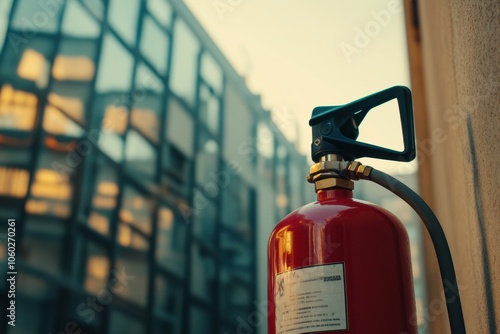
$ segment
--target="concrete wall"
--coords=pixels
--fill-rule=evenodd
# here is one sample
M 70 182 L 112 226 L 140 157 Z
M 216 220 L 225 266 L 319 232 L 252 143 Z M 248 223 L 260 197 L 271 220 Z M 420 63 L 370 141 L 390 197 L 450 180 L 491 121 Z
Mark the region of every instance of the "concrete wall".
M 421 194 L 432 207 L 442 224 L 449 241 L 457 273 L 465 318 L 468 333 L 498 333 L 500 329 L 500 86 L 500 4 L 499 0 L 467 1 L 463 0 L 419 1 L 405 1 L 409 52 L 416 117 L 420 184 Z M 428 237 L 426 243 L 427 274 L 429 290 L 426 316 L 432 333 L 449 333 L 447 315 L 443 308 L 443 297 L 434 252 Z

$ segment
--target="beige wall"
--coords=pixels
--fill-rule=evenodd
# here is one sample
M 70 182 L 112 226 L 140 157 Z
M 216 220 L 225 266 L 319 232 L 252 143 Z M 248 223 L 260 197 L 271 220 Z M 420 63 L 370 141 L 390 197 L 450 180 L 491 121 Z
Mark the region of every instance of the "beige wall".
M 468 1 L 462 0 L 418 1 L 418 21 L 414 16 L 414 1 L 405 1 L 407 21 L 408 42 L 416 118 L 420 181 L 421 193 L 440 219 L 450 244 L 458 279 L 467 329 L 468 333 L 500 333 L 500 103 L 500 0 Z M 432 333 L 449 333 L 447 315 L 442 309 L 442 296 L 438 271 L 431 243 L 427 240 L 426 252 L 429 292 L 426 316 Z

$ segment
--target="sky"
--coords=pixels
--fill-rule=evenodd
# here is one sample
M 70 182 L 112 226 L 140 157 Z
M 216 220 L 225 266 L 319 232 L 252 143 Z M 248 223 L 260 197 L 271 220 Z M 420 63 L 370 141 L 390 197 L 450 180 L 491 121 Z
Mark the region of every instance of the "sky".
M 410 85 L 404 21 L 403 0 L 342 1 L 318 0 L 184 0 L 187 5 L 239 73 L 244 77 L 251 92 L 262 95 L 262 105 L 276 115 L 285 115 L 298 125 L 298 132 L 294 126 L 283 129 L 286 136 L 296 143 L 298 149 L 306 155 L 310 154 L 311 132 L 308 122 L 313 108 L 322 105 L 339 105 L 395 85 Z M 360 128 L 361 132 L 359 140 L 377 144 L 398 147 L 401 139 L 397 109 L 386 107 L 370 114 Z M 379 160 L 365 159 L 365 163 L 393 173 L 414 172 L 416 164 L 389 163 Z

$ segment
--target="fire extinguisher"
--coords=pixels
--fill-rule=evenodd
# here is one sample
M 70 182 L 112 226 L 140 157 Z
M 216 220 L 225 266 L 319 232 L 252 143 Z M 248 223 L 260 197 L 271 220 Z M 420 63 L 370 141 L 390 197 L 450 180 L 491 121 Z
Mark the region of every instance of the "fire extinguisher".
M 315 107 L 309 124 L 312 128 L 312 158 L 315 163 L 306 179 L 315 185 L 318 200 L 290 213 L 273 229 L 268 244 L 268 334 L 339 333 L 364 334 L 417 334 L 417 326 L 409 241 L 405 228 L 398 218 L 386 210 L 373 204 L 353 199 L 354 180 L 370 180 L 388 189 L 403 199 L 418 213 L 428 230 L 436 250 L 448 311 L 450 326 L 453 334 L 466 333 L 456 278 L 450 251 L 443 231 L 435 215 L 422 199 L 408 187 L 389 175 L 353 160 L 362 157 L 368 157 L 409 162 L 416 157 L 411 92 L 407 87 L 395 86 L 344 105 Z M 357 141 L 360 123 L 371 109 L 394 99 L 398 100 L 404 144 L 404 151 L 397 151 Z

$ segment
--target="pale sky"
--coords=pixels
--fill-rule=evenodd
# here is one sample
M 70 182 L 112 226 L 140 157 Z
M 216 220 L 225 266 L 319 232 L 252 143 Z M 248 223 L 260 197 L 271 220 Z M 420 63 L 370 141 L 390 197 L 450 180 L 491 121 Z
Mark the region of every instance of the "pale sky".
M 313 107 L 321 105 L 336 105 L 343 104 L 394 85 L 410 85 L 404 24 L 403 2 L 399 0 L 353 1 L 305 0 L 185 0 L 185 2 L 239 73 L 244 76 L 251 91 L 262 96 L 263 107 L 281 115 L 292 115 L 299 128 L 298 139 L 294 128 L 284 132 L 288 138 L 297 142 L 298 149 L 305 154 L 310 155 L 311 133 L 308 123 Z M 376 144 L 397 146 L 396 142 L 401 140 L 400 134 L 389 129 L 400 127 L 395 108 L 392 113 L 386 112 L 377 113 L 380 117 L 367 118 L 365 132 L 362 126 L 360 139 Z M 368 160 L 365 162 L 390 172 L 412 172 L 416 164 L 385 163 L 381 160 Z

